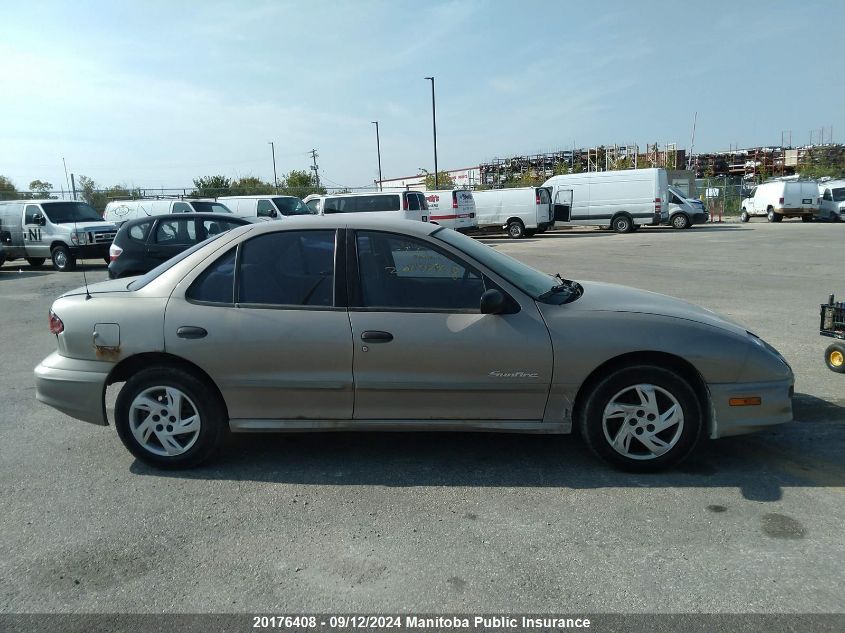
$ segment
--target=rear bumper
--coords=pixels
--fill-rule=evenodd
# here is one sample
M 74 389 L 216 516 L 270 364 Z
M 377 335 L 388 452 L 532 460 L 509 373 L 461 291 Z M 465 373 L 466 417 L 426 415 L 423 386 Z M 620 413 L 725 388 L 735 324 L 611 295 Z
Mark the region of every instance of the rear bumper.
M 34 370 L 37 400 L 54 408 L 71 417 L 91 423 L 104 426 L 108 424 L 105 411 L 104 394 L 106 381 L 113 364 L 96 361 L 89 361 L 66 358 L 54 352 L 40 363 Z
M 743 383 L 713 384 L 707 385 L 710 392 L 713 417 L 713 426 L 711 430 L 711 438 L 727 437 L 755 432 L 769 426 L 786 423 L 793 420 L 792 401 L 794 381 L 792 377 L 779 381 L 760 383 Z M 761 404 L 756 406 L 731 406 L 728 401 L 732 398 L 746 398 L 748 397 L 761 397 Z
M 808 208 L 801 207 L 797 208 L 786 208 L 774 209 L 774 213 L 787 217 L 791 217 L 812 216 L 818 213 L 817 208 Z

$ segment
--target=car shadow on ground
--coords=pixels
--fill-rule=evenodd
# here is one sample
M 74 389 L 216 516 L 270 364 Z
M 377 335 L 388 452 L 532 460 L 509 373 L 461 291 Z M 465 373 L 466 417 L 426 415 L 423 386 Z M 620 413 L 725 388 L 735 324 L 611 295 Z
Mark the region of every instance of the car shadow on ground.
M 593 456 L 578 436 L 559 436 L 482 433 L 407 433 L 361 432 L 274 434 L 232 434 L 222 454 L 212 464 L 188 471 L 162 471 L 135 460 L 130 471 L 143 476 L 239 481 L 246 480 L 302 485 L 352 485 L 406 487 L 551 487 L 577 489 L 614 488 L 681 488 L 686 487 L 739 488 L 746 499 L 765 502 L 780 501 L 785 487 L 845 487 L 845 467 L 841 459 L 845 442 L 845 407 L 800 394 L 797 421 L 753 435 L 702 442 L 694 454 L 674 470 L 649 474 L 633 474 L 614 470 Z M 820 436 L 827 452 L 822 456 L 815 450 Z

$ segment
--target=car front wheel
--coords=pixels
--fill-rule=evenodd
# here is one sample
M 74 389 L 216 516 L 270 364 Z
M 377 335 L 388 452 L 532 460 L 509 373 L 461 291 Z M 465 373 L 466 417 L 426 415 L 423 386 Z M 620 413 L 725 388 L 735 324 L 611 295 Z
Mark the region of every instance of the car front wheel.
M 520 239 L 526 236 L 526 231 L 522 221 L 516 220 L 509 223 L 507 229 L 508 236 L 513 239 Z
M 59 245 L 52 249 L 51 254 L 52 263 L 55 270 L 61 272 L 66 272 L 74 270 L 76 266 L 76 259 L 70 252 L 67 246 L 63 245 Z
M 688 217 L 682 213 L 674 215 L 671 222 L 674 229 L 685 229 L 690 226 L 690 222 Z
M 746 223 L 750 220 L 750 216 L 745 208 L 743 208 L 741 213 L 740 216 L 740 221 L 744 223 Z
M 655 471 L 677 464 L 691 452 L 698 442 L 704 428 L 701 404 L 689 384 L 674 372 L 655 366 L 634 366 L 615 371 L 596 384 L 587 397 L 583 407 L 580 421 L 582 435 L 590 448 L 602 459 L 621 469 L 639 472 Z
M 142 462 L 161 468 L 186 468 L 195 466 L 211 458 L 222 445 L 228 422 L 224 406 L 215 390 L 204 381 L 183 370 L 169 367 L 150 367 L 131 377 L 118 394 L 115 409 L 115 424 L 120 438 L 129 451 Z

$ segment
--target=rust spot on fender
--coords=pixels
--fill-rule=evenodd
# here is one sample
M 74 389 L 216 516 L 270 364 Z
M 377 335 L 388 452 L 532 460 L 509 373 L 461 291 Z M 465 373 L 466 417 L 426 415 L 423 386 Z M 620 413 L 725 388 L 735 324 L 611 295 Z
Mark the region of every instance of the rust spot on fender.
M 112 361 L 117 361 L 120 357 L 121 350 L 120 346 L 115 347 L 101 346 L 94 345 L 94 348 L 97 358 L 101 360 Z

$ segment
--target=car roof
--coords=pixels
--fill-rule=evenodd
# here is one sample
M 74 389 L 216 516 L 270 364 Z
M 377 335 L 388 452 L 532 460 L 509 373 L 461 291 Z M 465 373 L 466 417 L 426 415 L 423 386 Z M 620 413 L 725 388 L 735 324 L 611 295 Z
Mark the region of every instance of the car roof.
M 177 219 L 185 217 L 192 218 L 217 220 L 228 221 L 232 221 L 243 224 L 251 224 L 250 220 L 228 213 L 200 213 L 193 212 L 189 213 L 183 213 L 163 214 L 148 216 L 127 221 L 120 227 L 133 225 L 154 220 L 175 218 Z
M 234 195 L 228 196 L 219 196 L 216 200 L 247 199 L 255 199 L 278 198 L 288 198 L 299 199 L 298 197 L 286 194 L 281 194 L 269 193 L 267 194 Z
M 294 216 L 288 216 L 284 220 L 264 222 L 257 224 L 252 224 L 252 234 L 256 235 L 280 230 L 319 229 L 332 229 L 345 228 L 363 230 L 382 230 L 395 231 L 414 236 L 424 236 L 429 235 L 442 227 L 431 223 L 414 220 L 399 219 L 394 217 L 384 217 L 383 212 L 372 212 L 370 213 L 340 213 L 321 216 L 312 215 Z
M 314 197 L 324 198 L 365 196 L 382 195 L 397 195 L 403 193 L 421 193 L 425 196 L 425 192 L 409 191 L 404 190 L 384 191 L 374 191 L 350 192 L 331 194 L 324 194 Z
M 11 203 L 20 204 L 18 203 L 31 204 L 56 203 L 67 203 L 72 202 L 84 204 L 88 204 L 87 202 L 80 200 L 69 200 L 50 198 L 44 198 L 40 199 L 29 199 L 7 200 L 0 201 L 0 204 Z

